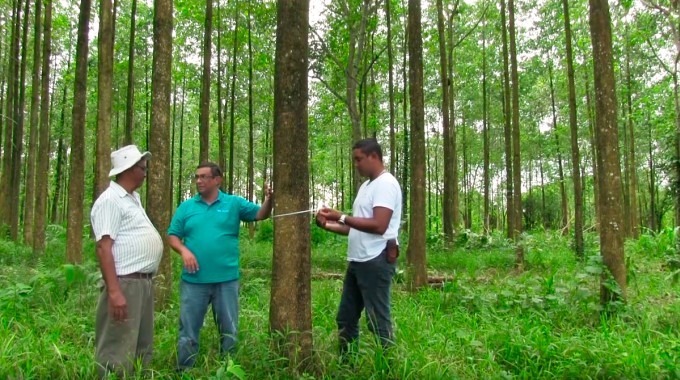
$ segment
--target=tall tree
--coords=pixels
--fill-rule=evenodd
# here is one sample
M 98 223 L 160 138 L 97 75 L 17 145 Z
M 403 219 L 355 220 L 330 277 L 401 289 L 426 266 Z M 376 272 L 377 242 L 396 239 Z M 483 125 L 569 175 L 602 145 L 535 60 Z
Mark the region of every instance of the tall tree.
M 628 194 L 628 211 L 629 219 L 628 223 L 630 231 L 630 237 L 636 239 L 639 237 L 640 229 L 639 212 L 637 198 L 637 172 L 636 149 L 633 116 L 633 102 L 632 98 L 633 90 L 633 84 L 630 63 L 631 59 L 630 55 L 631 45 L 630 36 L 628 30 L 626 30 L 625 53 L 626 106 L 627 116 L 624 131 L 627 137 L 627 158 L 626 162 L 627 172 L 627 191 L 624 192 Z
M 504 126 L 505 165 L 506 171 L 506 204 L 507 234 L 508 238 L 514 238 L 516 234 L 515 223 L 515 212 L 513 190 L 513 179 L 512 142 L 512 136 L 511 113 L 512 115 L 509 64 L 509 57 L 506 16 L 506 4 L 505 0 L 501 0 L 501 22 L 502 44 L 503 66 L 503 104 Z
M 228 174 L 229 178 L 228 183 L 228 191 L 230 194 L 234 192 L 234 154 L 236 149 L 234 145 L 235 139 L 235 102 L 236 104 L 235 90 L 237 74 L 237 58 L 239 44 L 238 40 L 239 20 L 240 16 L 239 9 L 239 3 L 238 0 L 235 3 L 235 14 L 234 12 L 235 23 L 233 36 L 232 65 L 232 75 L 230 88 L 231 92 L 230 97 L 230 121 L 229 144 L 229 161 Z
M 95 190 L 93 200 L 97 198 L 108 186 L 109 182 L 108 174 L 110 165 L 112 110 L 113 80 L 113 29 L 112 0 L 100 0 L 98 48 L 97 114 L 97 123 L 95 165 Z
M 125 124 L 124 141 L 124 145 L 128 145 L 133 144 L 134 116 L 135 86 L 134 87 L 135 79 L 134 75 L 135 67 L 135 46 L 136 26 L 137 0 L 132 0 L 130 26 L 129 44 L 128 63 L 127 83 L 126 102 Z
M 515 16 L 515 11 L 514 0 L 508 0 L 509 32 L 509 39 L 511 70 L 512 89 L 512 124 L 513 188 L 514 210 L 514 222 L 516 249 L 516 264 L 520 266 L 524 265 L 524 252 L 519 240 L 523 227 L 521 191 L 521 168 L 520 145 L 519 102 L 519 82 L 517 58 Z
M 426 222 L 425 211 L 426 171 L 423 78 L 423 53 L 421 15 L 421 7 L 420 0 L 408 0 L 408 34 L 409 70 L 409 93 L 411 136 L 411 178 L 409 236 L 407 252 L 408 282 L 410 290 L 416 290 L 427 284 L 426 260 Z
M 552 62 L 548 64 L 550 94 L 552 117 L 552 125 L 557 157 L 558 167 L 558 172 L 561 206 L 561 217 L 562 221 L 561 225 L 562 233 L 565 234 L 568 232 L 569 224 L 569 212 L 568 201 L 565 186 L 563 163 L 559 135 L 557 127 L 557 116 L 555 100 L 555 95 L 553 75 Z
M 613 301 L 626 299 L 626 273 L 623 244 L 623 223 L 621 171 L 619 157 L 617 115 L 617 103 L 614 74 L 611 23 L 608 0 L 589 0 L 590 7 L 589 18 L 593 57 L 596 98 L 596 132 L 598 170 L 600 195 L 600 230 L 600 248 L 603 261 L 609 272 L 618 285 L 618 289 L 614 289 L 609 285 L 608 274 L 603 274 L 601 288 L 601 303 L 606 304 Z
M 150 166 L 147 182 L 148 189 L 147 196 L 147 208 L 150 219 L 158 231 L 166 231 L 170 223 L 172 203 L 170 176 L 166 174 L 170 171 L 170 146 L 171 124 L 170 120 L 172 59 L 173 0 L 154 0 L 153 45 L 152 93 L 151 122 L 149 134 L 149 149 L 153 155 L 153 159 L 149 162 Z M 164 251 L 159 270 L 160 280 L 157 284 L 157 307 L 163 309 L 168 302 L 172 287 L 172 257 L 167 239 L 167 235 L 163 233 L 164 245 Z
M 437 26 L 439 39 L 440 73 L 440 82 L 442 94 L 441 112 L 442 114 L 442 126 L 444 162 L 443 216 L 443 231 L 446 238 L 452 239 L 454 234 L 453 211 L 454 213 L 453 195 L 454 187 L 452 151 L 453 146 L 449 122 L 449 77 L 447 61 L 447 57 L 443 7 L 442 0 L 437 0 Z
M 28 144 L 26 177 L 24 216 L 24 241 L 27 246 L 33 247 L 33 232 L 35 203 L 36 161 L 38 138 L 38 129 L 40 98 L 40 93 L 39 89 L 40 85 L 41 65 L 42 64 L 40 46 L 41 48 L 42 5 L 42 1 L 36 0 L 35 5 L 35 9 L 33 51 L 33 62 L 31 86 L 32 91 L 30 109 L 29 140 Z
M 275 67 L 274 116 L 274 182 L 277 186 L 274 208 L 279 214 L 309 208 L 308 117 L 308 58 L 309 0 L 278 0 L 277 5 L 277 21 Z M 284 219 L 279 218 L 274 221 L 274 251 L 270 308 L 270 330 L 284 340 L 278 342 L 278 348 L 295 368 L 309 363 L 312 353 L 311 280 L 310 215 L 304 213 Z
M 19 60 L 20 34 L 21 17 L 20 19 L 22 5 L 21 0 L 15 0 L 10 21 L 12 29 L 10 40 L 10 52 L 8 56 L 8 78 L 6 88 L 5 104 L 6 108 L 4 118 L 6 119 L 4 131 L 2 165 L 2 177 L 0 183 L 0 224 L 11 225 L 12 217 L 11 213 L 12 203 L 12 174 L 13 170 L 12 161 L 13 134 L 17 120 L 16 121 L 15 107 L 18 103 L 18 95 L 17 91 L 18 87 Z
M 17 85 L 18 101 L 15 106 L 14 127 L 12 146 L 11 190 L 9 195 L 11 199 L 10 218 L 11 236 L 13 240 L 18 240 L 19 236 L 19 222 L 20 206 L 21 184 L 21 170 L 22 166 L 24 129 L 25 119 L 24 114 L 25 110 L 27 57 L 28 45 L 27 41 L 30 9 L 30 0 L 25 0 L 23 15 L 21 46 L 20 76 Z
M 581 182 L 580 157 L 578 138 L 578 131 L 576 99 L 575 80 L 572 43 L 571 26 L 568 0 L 562 0 L 565 31 L 565 40 L 567 68 L 569 116 L 572 168 L 572 179 L 574 190 L 574 246 L 577 257 L 584 257 L 584 247 L 583 226 L 584 222 L 583 201 L 583 191 Z
M 204 28 L 203 51 L 203 67 L 201 84 L 200 103 L 199 126 L 199 139 L 200 143 L 199 152 L 199 161 L 204 162 L 209 160 L 209 148 L 210 102 L 211 66 L 212 44 L 212 0 L 205 0 L 205 19 Z
M 482 31 L 482 77 L 483 127 L 483 229 L 485 234 L 489 233 L 491 228 L 490 223 L 490 149 L 489 130 L 487 88 L 487 59 L 486 48 L 487 44 L 486 29 L 486 14 L 484 17 L 484 23 Z
M 76 46 L 74 97 L 72 112 L 72 129 L 70 163 L 67 220 L 67 262 L 78 263 L 82 261 L 83 205 L 84 198 L 85 160 L 85 126 L 87 86 L 87 76 L 89 22 L 91 10 L 91 0 L 81 0 L 78 27 L 78 36 Z
M 390 157 L 390 172 L 396 176 L 397 164 L 397 153 L 395 125 L 395 105 L 394 86 L 393 63 L 392 33 L 391 10 L 391 0 L 385 0 L 385 14 L 387 34 L 387 39 L 388 71 L 388 85 L 389 107 L 389 135 Z
M 42 60 L 41 97 L 40 124 L 37 161 L 37 173 L 49 173 L 50 155 L 50 132 L 51 128 L 50 117 L 50 104 L 51 92 L 49 87 L 50 77 L 50 70 L 52 35 L 52 18 L 53 0 L 47 0 L 45 3 L 45 12 Z M 48 186 L 39 186 L 36 191 L 33 245 L 34 250 L 41 253 L 45 247 L 45 234 L 47 215 Z M 74 261 L 78 261 L 74 257 Z

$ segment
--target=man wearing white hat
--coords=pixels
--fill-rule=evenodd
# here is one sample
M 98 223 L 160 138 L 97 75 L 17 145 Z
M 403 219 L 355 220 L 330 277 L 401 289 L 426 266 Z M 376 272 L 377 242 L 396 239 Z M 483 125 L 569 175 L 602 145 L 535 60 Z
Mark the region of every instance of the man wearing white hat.
M 152 278 L 160 263 L 163 247 L 161 236 L 151 222 L 142 206 L 139 194 L 135 190 L 141 186 L 146 176 L 149 152 L 142 153 L 135 145 L 128 145 L 111 153 L 111 170 L 108 176 L 116 178 L 95 202 L 91 211 L 91 222 L 96 241 L 96 251 L 104 283 L 97 307 L 95 329 L 96 360 L 99 374 L 102 378 L 109 372 L 114 372 L 122 377 L 133 372 L 135 361 L 139 358 L 145 367 L 150 362 L 153 348 L 153 287 Z

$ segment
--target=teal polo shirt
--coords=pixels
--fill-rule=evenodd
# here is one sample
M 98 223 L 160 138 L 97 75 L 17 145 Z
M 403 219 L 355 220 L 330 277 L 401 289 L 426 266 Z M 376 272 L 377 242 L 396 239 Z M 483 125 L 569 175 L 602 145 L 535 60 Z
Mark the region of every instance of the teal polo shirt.
M 238 196 L 230 195 L 220 191 L 216 201 L 209 205 L 203 201 L 199 194 L 181 204 L 177 209 L 168 230 L 168 235 L 172 235 L 182 239 L 185 246 L 195 255 L 199 268 L 195 273 L 190 273 L 183 269 L 182 274 L 182 280 L 193 283 L 216 283 L 234 280 L 239 278 L 239 230 L 241 221 L 248 222 L 254 221 L 260 206 Z

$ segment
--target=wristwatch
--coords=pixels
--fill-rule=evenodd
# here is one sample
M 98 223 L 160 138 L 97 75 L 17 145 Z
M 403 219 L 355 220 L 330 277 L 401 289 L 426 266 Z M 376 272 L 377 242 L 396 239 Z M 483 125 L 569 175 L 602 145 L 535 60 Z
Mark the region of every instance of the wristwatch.
M 338 220 L 338 224 L 339 223 L 343 225 L 347 224 L 345 222 L 347 215 L 343 214 L 342 214 Z

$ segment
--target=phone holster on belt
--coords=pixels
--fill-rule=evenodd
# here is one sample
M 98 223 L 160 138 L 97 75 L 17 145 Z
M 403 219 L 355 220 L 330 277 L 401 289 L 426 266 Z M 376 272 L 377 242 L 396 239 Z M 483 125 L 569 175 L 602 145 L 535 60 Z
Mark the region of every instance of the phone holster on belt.
M 387 241 L 386 249 L 387 251 L 387 261 L 392 264 L 396 263 L 397 259 L 399 256 L 399 246 L 397 243 L 396 239 L 391 239 Z

